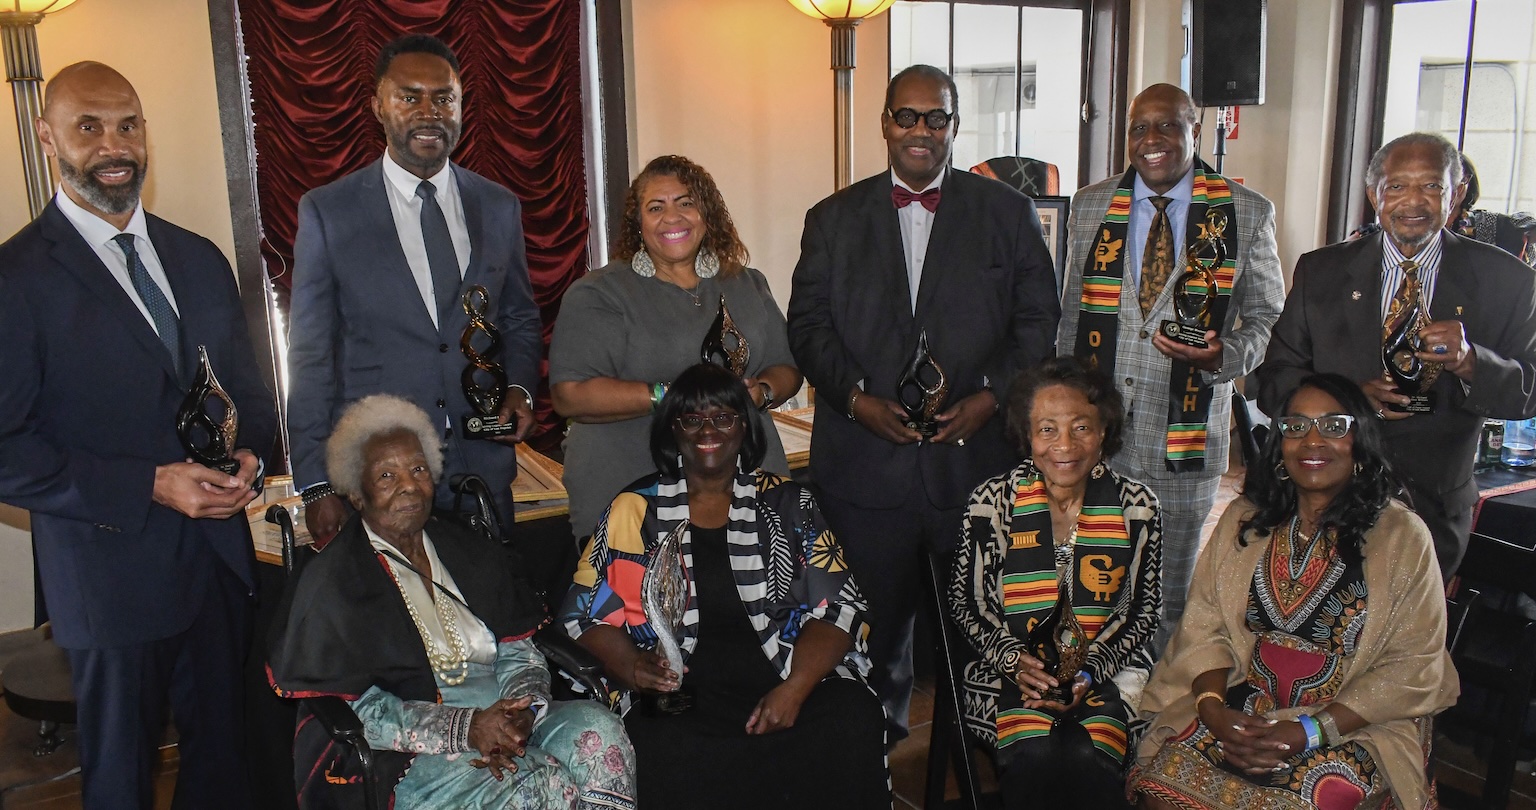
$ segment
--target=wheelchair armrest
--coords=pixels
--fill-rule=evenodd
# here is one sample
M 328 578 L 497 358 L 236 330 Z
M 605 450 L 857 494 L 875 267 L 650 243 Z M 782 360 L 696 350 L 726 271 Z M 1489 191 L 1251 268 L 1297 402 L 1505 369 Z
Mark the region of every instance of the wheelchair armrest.
M 332 739 L 356 746 L 366 746 L 361 720 L 346 701 L 339 697 L 329 695 L 306 698 L 304 702 Z
M 602 665 L 597 657 L 554 625 L 548 625 L 534 634 L 533 639 L 535 646 L 551 663 L 590 690 L 593 695 L 602 696 L 607 694 L 607 689 L 602 680 Z

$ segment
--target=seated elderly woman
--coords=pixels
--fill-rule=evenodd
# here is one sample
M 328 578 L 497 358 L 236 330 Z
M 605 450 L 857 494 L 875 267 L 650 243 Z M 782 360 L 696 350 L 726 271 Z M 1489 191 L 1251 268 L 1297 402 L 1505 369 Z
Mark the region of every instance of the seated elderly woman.
M 1187 610 L 1146 690 L 1141 710 L 1150 720 L 1129 785 L 1145 808 L 1251 808 L 1344 810 L 1361 807 L 1432 807 L 1427 768 L 1432 716 L 1455 703 L 1459 682 L 1444 646 L 1445 616 L 1441 578 L 1428 529 L 1415 514 L 1391 497 L 1395 489 L 1371 406 L 1353 380 L 1320 373 L 1304 379 L 1288 401 L 1258 460 L 1248 468 L 1242 497 L 1227 509 L 1196 564 Z
M 677 714 L 628 711 L 625 720 L 638 757 L 640 806 L 658 808 L 890 808 L 883 756 L 883 712 L 861 676 L 867 669 L 863 599 L 850 576 L 841 549 L 804 486 L 758 469 L 765 445 L 743 381 L 722 368 L 700 364 L 680 374 L 661 402 L 651 433 L 651 453 L 660 472 L 634 483 L 614 499 L 586 550 L 565 606 L 566 628 L 603 661 L 608 677 L 625 691 L 626 706 L 637 696 L 690 693 L 692 708 Z M 687 574 L 679 627 L 647 611 L 643 592 L 648 569 L 678 561 Z M 657 652 L 660 646 L 687 662 L 673 667 Z
M 396 808 L 634 808 L 634 756 L 617 717 L 591 701 L 551 703 L 547 667 L 529 638 L 544 619 L 537 600 L 518 585 L 505 550 L 478 534 L 431 516 L 435 480 L 443 468 L 439 434 L 426 413 L 404 399 L 375 394 L 346 409 L 326 446 L 330 483 L 359 510 L 286 592 L 274 625 L 268 677 L 279 694 L 289 697 L 342 696 L 362 719 L 367 744 L 379 751 L 376 770 L 382 793 L 393 792 Z M 312 722 L 302 723 L 295 740 L 296 777 L 302 807 L 334 806 L 333 781 L 360 790 L 353 766 Z
M 967 727 L 996 746 L 1005 808 L 1124 808 L 1122 769 L 1127 751 L 1127 724 L 1151 663 L 1148 646 L 1160 623 L 1161 523 L 1156 496 L 1144 485 L 1113 472 L 1106 462 L 1121 446 L 1124 417 L 1120 395 L 1105 377 L 1064 356 L 1022 373 L 1010 389 L 1006 423 L 1026 460 L 1012 471 L 982 483 L 971 495 L 965 517 L 965 538 L 956 552 L 949 598 L 953 617 L 982 658 L 967 665 L 964 677 Z M 1050 630 L 1040 624 L 1065 618 L 1076 623 L 1086 644 L 1080 667 L 1071 672 L 1052 671 L 1029 642 Z M 1069 687 L 1064 700 L 1049 700 L 1048 688 Z

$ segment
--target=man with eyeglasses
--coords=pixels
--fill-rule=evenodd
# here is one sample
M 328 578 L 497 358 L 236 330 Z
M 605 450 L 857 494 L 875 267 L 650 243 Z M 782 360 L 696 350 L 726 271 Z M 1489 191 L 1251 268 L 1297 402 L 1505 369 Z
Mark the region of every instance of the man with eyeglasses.
M 1466 550 L 1478 491 L 1472 466 L 1484 418 L 1521 419 L 1536 415 L 1536 272 L 1502 250 L 1443 230 L 1466 189 L 1456 146 L 1435 133 L 1410 133 L 1385 144 L 1373 157 L 1365 174 L 1368 195 L 1382 232 L 1315 250 L 1299 259 L 1289 295 L 1258 376 L 1260 408 L 1273 415 L 1300 379 L 1314 372 L 1337 372 L 1357 381 L 1377 411 L 1388 457 L 1420 516 L 1431 530 L 1442 575 L 1449 580 Z M 1428 394 L 1434 398 L 1431 412 L 1406 413 L 1411 398 L 1384 373 L 1383 346 L 1415 287 L 1426 310 L 1413 357 L 1424 366 Z
M 376 63 L 370 110 L 383 128 L 387 149 L 377 162 L 304 195 L 300 202 L 295 246 L 289 360 L 291 376 L 287 415 L 294 484 L 302 489 L 307 527 L 316 540 L 329 540 L 352 512 L 326 481 L 324 446 L 344 405 L 373 393 L 394 393 L 423 408 L 444 431 L 445 482 L 464 472 L 484 477 L 508 526 L 512 512 L 510 484 L 516 472 L 515 447 L 532 428 L 531 394 L 537 383 L 542 344 L 540 315 L 531 295 L 519 201 L 507 188 L 449 161 L 461 135 L 462 91 L 458 59 L 445 43 L 429 35 L 411 33 L 384 46 Z M 518 430 L 489 440 L 465 440 L 460 425 L 472 412 L 460 384 L 467 360 L 458 347 L 469 318 L 461 299 L 475 285 L 487 290 L 483 313 L 504 338 L 501 360 L 510 383 L 499 416 Z M 437 508 L 449 508 L 456 497 L 449 486 L 437 489 Z
M 1200 132 L 1194 101 L 1179 87 L 1158 83 L 1139 93 L 1128 109 L 1127 154 L 1130 170 L 1078 191 L 1071 204 L 1061 323 L 1056 347 L 1104 370 L 1119 387 L 1127 410 L 1125 448 L 1108 462 L 1116 471 L 1149 485 L 1159 497 L 1163 521 L 1162 624 L 1153 645 L 1161 652 L 1182 614 L 1204 523 L 1213 506 L 1222 474 L 1227 471 L 1233 383 L 1259 364 L 1285 294 L 1276 244 L 1274 206 L 1262 196 L 1221 176 L 1196 157 L 1195 141 Z M 1190 249 L 1197 246 L 1215 273 L 1218 290 L 1211 299 L 1202 348 L 1163 335 L 1163 321 L 1177 321 L 1175 303 Z
M 881 119 L 892 168 L 820 201 L 807 215 L 788 311 L 789 339 L 797 363 L 817 392 L 819 413 L 812 434 L 811 471 L 825 495 L 819 500 L 870 603 L 872 685 L 886 706 L 893 742 L 905 736 L 912 681 L 912 626 L 922 593 L 923 553 L 948 554 L 959 535 L 962 508 L 973 486 L 1014 466 L 1018 458 L 997 413 L 1015 373 L 1049 356 L 1059 314 L 1052 266 L 1031 200 L 1003 183 L 949 168 L 950 149 L 959 125 L 954 80 L 937 68 L 919 64 L 899 72 L 889 83 Z M 924 334 L 932 357 L 951 386 L 937 417 L 939 430 L 928 439 L 905 424 L 896 389 Z

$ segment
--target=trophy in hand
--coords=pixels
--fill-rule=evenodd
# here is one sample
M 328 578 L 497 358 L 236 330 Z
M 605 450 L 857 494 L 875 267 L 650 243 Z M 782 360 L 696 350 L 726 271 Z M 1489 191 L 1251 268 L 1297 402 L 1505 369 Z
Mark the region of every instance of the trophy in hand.
M 701 361 L 721 366 L 731 371 L 734 376 L 741 377 L 745 375 L 750 357 L 750 347 L 744 335 L 735 324 L 727 308 L 723 293 L 720 297 L 720 309 L 701 345 Z
M 1026 639 L 1028 652 L 1044 663 L 1045 673 L 1058 681 L 1058 685 L 1042 692 L 1042 699 L 1069 705 L 1073 702 L 1073 683 L 1087 656 L 1088 639 L 1072 608 L 1070 578 L 1063 577 L 1061 581 L 1056 602 L 1050 613 L 1030 631 Z
M 516 421 L 502 422 L 498 414 L 505 399 L 508 380 L 504 367 L 498 362 L 503 343 L 499 330 L 487 317 L 489 306 L 489 292 L 481 285 L 473 285 L 463 294 L 462 305 L 470 320 L 461 337 L 461 351 L 469 362 L 461 375 L 461 388 L 473 411 L 462 418 L 462 435 L 468 439 L 484 439 L 516 433 Z M 476 349 L 476 338 L 482 336 L 483 349 Z M 483 378 L 489 378 L 489 386 L 480 384 Z
M 1431 322 L 1424 308 L 1422 285 L 1415 271 L 1405 274 L 1404 307 L 1389 315 L 1390 322 L 1383 339 L 1382 358 L 1384 369 L 1399 391 L 1410 398 L 1409 404 L 1386 403 L 1385 407 L 1392 411 L 1419 414 L 1433 413 L 1435 409 L 1436 395 L 1430 389 L 1443 369 L 1443 364 L 1423 361 L 1414 353 L 1421 349 L 1420 331 Z
M 199 367 L 190 390 L 177 413 L 177 435 L 186 453 L 197 462 L 233 476 L 240 468 L 240 462 L 232 457 L 238 432 L 238 413 L 233 401 L 215 378 L 205 346 L 199 345 Z
M 641 602 L 646 621 L 657 636 L 656 650 L 679 679 L 680 691 L 645 696 L 644 707 L 650 713 L 679 714 L 692 708 L 692 696 L 680 690 L 684 667 L 683 653 L 678 641 L 688 600 L 688 580 L 683 564 L 681 543 L 689 522 L 681 521 L 654 550 L 644 573 L 641 585 Z
M 917 347 L 907 368 L 898 380 L 896 398 L 907 414 L 905 426 L 921 434 L 925 439 L 930 438 L 938 432 L 940 426 L 935 418 L 944 406 L 951 387 L 942 368 L 931 356 L 925 330 L 920 333 Z
M 1222 240 L 1229 220 L 1221 210 L 1209 209 L 1207 213 L 1207 221 L 1200 227 L 1200 235 L 1186 252 L 1186 269 L 1175 279 L 1172 297 L 1175 311 L 1175 320 L 1164 320 L 1161 325 L 1161 332 L 1170 339 L 1191 347 L 1203 349 L 1209 346 L 1204 334 L 1211 328 L 1211 311 L 1218 294 L 1216 272 L 1227 258 Z

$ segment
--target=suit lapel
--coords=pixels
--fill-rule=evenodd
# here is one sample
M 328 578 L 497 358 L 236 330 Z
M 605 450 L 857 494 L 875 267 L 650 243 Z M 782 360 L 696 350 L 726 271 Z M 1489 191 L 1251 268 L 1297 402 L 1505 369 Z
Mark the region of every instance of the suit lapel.
M 1478 280 L 1475 273 L 1469 271 L 1464 255 L 1464 241 L 1447 231 L 1442 234 L 1443 244 L 1441 260 L 1437 271 L 1434 296 L 1430 306 L 1432 320 L 1458 320 L 1465 321 L 1472 309 L 1472 302 L 1478 299 Z
M 148 355 L 154 359 L 172 380 L 178 379 L 171 354 L 138 307 L 56 204 L 50 203 L 43 215 L 42 234 L 51 243 L 49 256 L 61 267 L 76 278 L 83 287 L 91 292 L 111 315 L 119 319 Z M 168 269 L 171 262 L 163 255 L 160 260 Z M 178 305 L 185 306 L 178 296 Z
M 915 311 L 924 312 L 931 304 L 944 272 L 944 257 L 958 256 L 958 247 L 955 243 L 962 229 L 962 224 L 970 221 L 969 201 L 955 177 L 956 168 L 950 167 L 943 184 L 941 202 L 935 215 L 925 254 L 922 276 L 919 281 L 919 287 Z
M 484 231 L 483 208 L 480 197 L 473 193 L 468 183 L 462 180 L 463 169 L 451 163 L 458 190 L 470 243 L 471 254 L 452 305 L 440 324 L 440 332 L 444 335 L 456 334 L 468 320 L 461 303 L 466 292 L 473 284 L 482 283 L 481 278 L 486 271 L 481 253 L 476 247 L 483 244 Z
M 379 284 L 381 293 L 408 302 L 403 306 L 415 313 L 420 328 L 430 334 L 436 334 L 432 327 L 431 312 L 427 309 L 401 245 L 390 201 L 381 158 L 366 172 L 358 204 L 365 222 L 364 233 L 383 235 L 376 244 L 379 259 L 374 263 L 373 280 Z M 393 288 L 395 293 L 388 293 L 386 288 Z
M 1345 340 L 1341 345 L 1357 348 L 1360 353 L 1354 360 L 1361 368 L 1362 379 L 1381 375 L 1382 319 L 1380 315 L 1380 304 L 1382 293 L 1381 266 L 1382 254 L 1381 233 L 1370 238 L 1379 240 L 1369 247 L 1362 246 L 1345 270 L 1345 276 L 1336 292 L 1342 299 L 1341 310 L 1344 315 L 1341 326 L 1345 334 Z
M 874 184 L 873 192 L 877 198 L 866 202 L 873 214 L 874 242 L 880 277 L 884 280 L 892 310 L 893 323 L 901 330 L 903 343 L 907 343 L 913 320 L 913 314 L 904 245 L 898 214 L 891 200 L 890 193 L 893 184 L 887 169 L 882 183 Z

